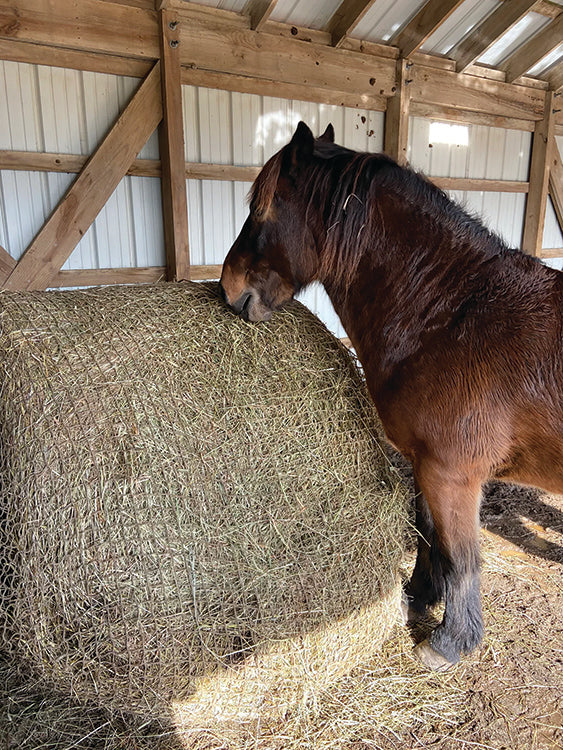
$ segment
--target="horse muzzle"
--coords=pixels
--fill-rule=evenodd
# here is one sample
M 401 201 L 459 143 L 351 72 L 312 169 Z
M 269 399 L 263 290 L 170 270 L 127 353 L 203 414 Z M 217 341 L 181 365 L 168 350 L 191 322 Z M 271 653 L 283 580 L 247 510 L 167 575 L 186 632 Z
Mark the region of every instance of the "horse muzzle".
M 245 289 L 236 300 L 230 300 L 224 286 L 220 284 L 221 291 L 223 298 L 228 306 L 238 315 L 247 321 L 254 322 L 260 322 L 269 320 L 273 312 L 263 304 L 257 292 L 253 290 Z

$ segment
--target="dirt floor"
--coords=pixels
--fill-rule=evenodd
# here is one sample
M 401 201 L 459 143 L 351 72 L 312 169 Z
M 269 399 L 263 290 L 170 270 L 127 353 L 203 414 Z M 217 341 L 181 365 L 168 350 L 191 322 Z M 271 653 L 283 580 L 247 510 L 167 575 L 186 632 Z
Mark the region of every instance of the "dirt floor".
M 440 680 L 440 691 L 445 687 L 457 696 L 454 713 L 414 723 L 400 730 L 387 731 L 380 726 L 371 736 L 333 744 L 340 750 L 412 750 L 420 748 L 434 748 L 442 750 L 548 750 L 563 749 L 563 496 L 549 496 L 535 491 L 494 484 L 486 490 L 482 514 L 483 598 L 486 634 L 482 647 Z M 51 743 L 42 731 L 40 742 L 26 732 L 24 737 L 15 730 L 11 737 L 0 738 L 0 750 L 51 748 L 118 748 L 125 750 L 144 750 L 148 747 L 169 750 L 186 747 L 170 734 L 155 742 L 150 740 L 155 725 L 142 727 L 132 736 L 121 732 L 119 726 L 100 717 L 94 712 L 91 719 L 92 730 L 74 734 L 65 728 L 62 743 Z M 424 638 L 428 631 L 428 624 L 410 635 L 401 627 L 386 648 L 388 671 L 395 668 L 417 670 L 411 655 L 412 640 Z M 28 711 L 40 718 L 45 697 L 29 698 Z

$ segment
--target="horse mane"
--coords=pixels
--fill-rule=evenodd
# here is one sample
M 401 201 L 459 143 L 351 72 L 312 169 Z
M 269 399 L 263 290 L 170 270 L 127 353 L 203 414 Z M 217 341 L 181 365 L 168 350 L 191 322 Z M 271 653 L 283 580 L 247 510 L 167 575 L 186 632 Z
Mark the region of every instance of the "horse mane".
M 387 229 L 379 201 L 383 195 L 391 195 L 404 204 L 410 205 L 420 219 L 425 219 L 433 223 L 439 231 L 454 238 L 454 246 L 471 246 L 474 251 L 487 257 L 515 251 L 510 249 L 477 218 L 469 213 L 423 175 L 410 168 L 401 166 L 388 156 L 379 153 L 357 152 L 333 143 L 316 139 L 313 160 L 305 166 L 305 178 L 300 190 L 307 201 L 307 215 L 320 211 L 327 230 L 325 243 L 321 257 L 320 277 L 325 277 L 330 272 L 345 289 L 349 287 L 361 261 L 375 241 L 385 241 Z M 271 207 L 283 164 L 287 160 L 289 146 L 285 146 L 268 160 L 253 184 L 250 193 L 250 207 L 259 216 L 266 217 Z

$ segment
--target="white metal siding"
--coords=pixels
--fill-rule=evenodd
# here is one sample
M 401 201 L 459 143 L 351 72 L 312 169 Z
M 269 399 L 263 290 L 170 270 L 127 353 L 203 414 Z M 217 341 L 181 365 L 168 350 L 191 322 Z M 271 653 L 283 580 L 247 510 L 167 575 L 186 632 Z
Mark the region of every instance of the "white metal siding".
M 0 149 L 80 154 L 87 155 L 94 151 L 140 84 L 138 79 L 4 61 L 0 61 Z M 164 264 L 164 248 L 161 212 L 160 182 L 157 178 L 127 177 L 121 181 L 108 202 L 64 265 L 66 269 L 125 267 Z M 1 171 L 0 176 L 0 244 L 18 259 L 62 197 L 76 176 L 68 174 Z M 154 134 L 139 155 L 145 158 L 158 158 L 158 139 Z

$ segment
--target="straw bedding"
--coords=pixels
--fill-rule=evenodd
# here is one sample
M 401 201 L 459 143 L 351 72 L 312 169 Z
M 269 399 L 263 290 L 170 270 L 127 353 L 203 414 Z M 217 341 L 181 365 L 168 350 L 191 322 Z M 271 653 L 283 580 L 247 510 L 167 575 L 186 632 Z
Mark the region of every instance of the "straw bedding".
M 252 325 L 238 319 L 221 304 L 216 284 L 163 284 L 66 292 L 0 293 L 0 421 L 2 498 L 0 508 L 0 653 L 11 671 L 72 699 L 149 718 L 172 717 L 179 727 L 226 731 L 241 724 L 284 721 L 311 706 L 378 650 L 395 621 L 405 521 L 405 492 L 385 453 L 377 421 L 361 377 L 345 348 L 297 301 L 266 324 Z

